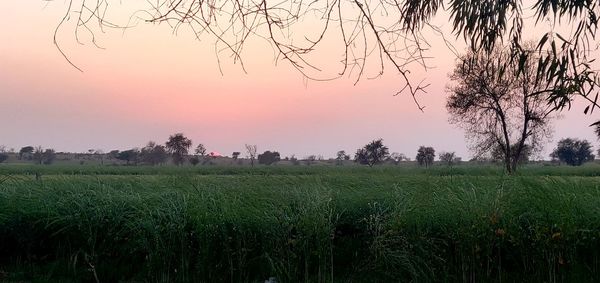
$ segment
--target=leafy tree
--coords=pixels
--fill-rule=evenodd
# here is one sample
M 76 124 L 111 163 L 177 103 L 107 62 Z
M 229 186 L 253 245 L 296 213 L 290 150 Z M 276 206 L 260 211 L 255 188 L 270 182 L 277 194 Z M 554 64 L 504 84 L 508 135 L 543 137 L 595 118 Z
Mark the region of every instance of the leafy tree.
M 207 151 L 204 145 L 202 144 L 198 144 L 198 145 L 195 150 L 196 155 L 198 155 L 202 157 L 204 157 L 205 156 Z
M 245 144 L 246 151 L 251 162 L 251 166 L 253 167 L 254 166 L 254 162 L 256 158 L 257 150 L 257 146 L 255 145 L 251 145 Z
M 44 150 L 42 146 L 36 146 L 34 150 L 32 158 L 38 164 L 42 164 L 44 160 L 44 155 L 43 157 Z
M 135 164 L 137 164 L 139 160 L 140 151 L 138 149 L 134 148 L 134 149 L 127 150 L 119 152 L 116 158 L 119 160 L 126 161 L 127 166 L 128 164 L 129 166 L 132 161 Z
M 269 151 L 265 151 L 264 153 L 258 155 L 258 162 L 259 164 L 270 165 L 276 162 L 280 161 L 280 155 L 278 152 L 274 151 L 273 152 Z
M 117 159 L 117 157 L 120 151 L 118 150 L 111 150 L 108 154 L 108 158 L 111 159 Z
M 404 154 L 396 152 L 392 152 L 394 153 L 391 153 L 387 160 L 395 165 L 397 165 L 402 161 L 409 161 L 409 160 Z
M 238 159 L 241 153 L 239 152 L 233 152 L 232 155 L 232 157 L 234 161 Z
M 592 153 L 592 147 L 590 143 L 586 140 L 582 140 L 570 138 L 560 139 L 557 146 L 550 156 L 572 166 L 579 166 L 586 162 L 594 160 L 594 156 Z
M 416 159 L 419 165 L 428 167 L 432 165 L 435 157 L 435 151 L 433 147 L 430 147 L 420 146 L 418 150 L 418 152 L 416 156 Z
M 49 165 L 53 163 L 56 157 L 56 153 L 54 149 L 47 149 L 43 152 L 42 156 L 43 164 Z
M 157 144 L 151 140 L 145 147 L 141 149 L 139 156 L 141 161 L 147 164 L 156 165 L 160 164 L 165 163 L 168 157 L 168 153 L 165 146 Z
M 9 157 L 9 155 L 5 153 L 0 153 L 0 163 L 2 163 L 8 159 Z
M 33 159 L 39 164 L 45 164 L 47 165 L 52 164 L 56 157 L 56 154 L 54 149 L 46 149 L 44 150 L 42 146 L 36 146 L 33 155 Z
M 350 155 L 346 154 L 347 153 L 343 150 L 341 150 L 337 152 L 336 157 L 336 164 L 339 165 L 343 165 L 343 161 L 345 160 L 349 160 L 350 159 Z
M 493 151 L 501 149 L 502 159 L 508 173 L 515 172 L 527 150 L 532 151 L 541 149 L 544 140 L 550 136 L 550 122 L 553 114 L 557 109 L 556 104 L 548 104 L 543 95 L 552 91 L 545 78 L 536 77 L 536 62 L 540 59 L 533 47 L 527 48 L 528 52 L 518 65 L 511 61 L 511 51 L 498 46 L 493 53 L 477 52 L 471 52 L 461 57 L 450 77 L 456 84 L 449 88 L 450 94 L 446 106 L 451 117 L 449 121 L 462 127 L 471 143 L 471 149 L 477 155 L 484 155 Z
M 460 158 L 456 156 L 455 152 L 440 152 L 439 157 L 440 161 L 444 164 L 449 165 L 447 166 L 452 166 L 459 162 L 459 160 Z
M 377 140 L 374 140 L 362 148 L 358 149 L 355 155 L 355 161 L 360 164 L 367 165 L 371 167 L 374 165 L 382 163 L 386 159 L 389 154 L 388 147 L 384 146 L 382 138 Z
M 19 152 L 19 159 L 20 161 L 23 157 L 27 157 L 29 160 L 34 151 L 34 147 L 32 146 L 24 146 L 26 147 L 22 147 Z
M 172 154 L 173 163 L 178 166 L 183 164 L 184 158 L 188 153 L 189 149 L 192 145 L 192 141 L 188 138 L 183 135 L 183 133 L 175 133 L 177 134 L 171 135 L 166 143 L 166 147 L 168 152 Z

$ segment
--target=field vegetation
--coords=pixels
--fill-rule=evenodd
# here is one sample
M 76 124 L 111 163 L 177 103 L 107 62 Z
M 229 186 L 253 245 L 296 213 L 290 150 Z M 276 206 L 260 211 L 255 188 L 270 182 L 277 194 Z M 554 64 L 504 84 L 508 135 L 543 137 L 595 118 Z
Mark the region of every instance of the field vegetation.
M 471 165 L 419 167 L 415 166 L 216 166 L 194 167 L 3 165 L 0 169 L 0 280 L 22 282 L 261 282 L 270 279 L 279 282 L 387 282 L 391 281 L 506 282 L 592 282 L 600 280 L 600 165 L 589 163 L 580 167 L 526 165 L 518 174 L 505 175 L 500 167 Z

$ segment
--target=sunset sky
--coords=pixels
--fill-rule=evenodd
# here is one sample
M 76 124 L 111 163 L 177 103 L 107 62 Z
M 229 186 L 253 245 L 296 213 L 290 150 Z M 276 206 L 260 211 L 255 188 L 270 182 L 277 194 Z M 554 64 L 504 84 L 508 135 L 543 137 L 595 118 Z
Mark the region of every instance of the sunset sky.
M 63 1 L 32 1 L 6 2 L 3 15 L 0 19 L 0 113 L 1 145 L 16 149 L 28 145 L 40 145 L 62 151 L 82 152 L 89 149 L 120 150 L 143 146 L 148 141 L 164 142 L 170 134 L 181 132 L 193 140 L 194 146 L 202 142 L 209 150 L 229 155 L 234 151 L 243 151 L 244 144 L 257 144 L 259 151 L 278 150 L 284 157 L 293 154 L 301 158 L 313 154 L 333 157 L 339 149 L 351 153 L 373 139 L 383 138 L 390 151 L 403 153 L 413 159 L 419 145 L 433 146 L 438 151 L 455 151 L 464 158 L 470 157 L 462 131 L 449 123 L 445 107 L 447 77 L 455 57 L 439 39 L 433 38 L 429 64 L 434 67 L 426 72 L 417 68 L 413 73 L 415 81 L 425 80 L 432 84 L 418 100 L 426 109 L 421 113 L 408 94 L 394 96 L 401 86 L 400 77 L 388 67 L 383 76 L 374 80 L 364 79 L 354 86 L 354 77 L 325 82 L 307 81 L 286 62 L 276 63 L 270 47 L 259 40 L 250 42 L 244 57 L 247 74 L 228 57 L 222 58 L 223 75 L 219 71 L 212 40 L 195 40 L 188 31 L 175 35 L 167 25 L 142 24 L 124 33 L 114 30 L 96 36 L 103 49 L 96 48 L 86 39 L 83 45 L 76 44 L 72 29 L 66 28 L 59 33 L 59 39 L 65 51 L 82 72 L 69 65 L 53 44 L 53 32 L 67 8 Z M 582 104 L 576 103 L 571 111 L 562 113 L 563 118 L 556 121 L 553 143 L 547 146 L 542 157 L 546 158 L 554 143 L 565 136 L 589 139 L 598 149 L 598 143 L 588 125 L 599 118 L 598 114 L 584 116 Z M 447 18 L 434 20 L 446 31 L 450 30 Z

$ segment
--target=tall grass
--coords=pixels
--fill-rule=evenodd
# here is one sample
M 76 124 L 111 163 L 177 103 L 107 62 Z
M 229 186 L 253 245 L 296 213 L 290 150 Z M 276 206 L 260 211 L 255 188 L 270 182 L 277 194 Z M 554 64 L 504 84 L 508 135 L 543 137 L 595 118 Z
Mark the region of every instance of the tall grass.
M 0 184 L 0 279 L 20 281 L 109 282 L 261 282 L 273 276 L 280 282 L 348 282 L 431 281 L 470 282 L 493 281 L 593 282 L 600 280 L 600 178 L 585 174 L 545 174 L 542 167 L 525 170 L 520 176 L 509 177 L 490 173 L 486 168 L 449 176 L 442 168 L 427 171 L 414 168 L 296 168 L 264 167 L 256 169 L 215 168 L 203 175 L 199 169 L 180 168 L 148 169 L 121 167 L 108 169 L 102 168 L 72 174 L 78 169 L 44 169 L 40 181 L 22 169 L 4 167 L 14 175 Z

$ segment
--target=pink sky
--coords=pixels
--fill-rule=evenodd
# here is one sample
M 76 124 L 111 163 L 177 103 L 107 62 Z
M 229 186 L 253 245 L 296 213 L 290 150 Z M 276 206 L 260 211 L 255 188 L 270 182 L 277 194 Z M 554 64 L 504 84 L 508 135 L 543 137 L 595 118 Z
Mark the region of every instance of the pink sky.
M 284 157 L 293 154 L 299 157 L 315 154 L 331 157 L 340 149 L 351 153 L 372 139 L 383 138 L 391 152 L 401 152 L 413 158 L 419 145 L 431 145 L 438 151 L 456 151 L 459 156 L 469 157 L 462 131 L 447 122 L 444 90 L 454 57 L 439 40 L 433 40 L 430 65 L 437 67 L 426 72 L 415 70 L 415 80 L 425 79 L 431 84 L 426 95 L 420 96 L 420 103 L 426 107 L 424 112 L 419 111 L 409 95 L 392 96 L 399 88 L 399 77 L 390 69 L 380 78 L 373 80 L 362 79 L 355 87 L 352 78 L 325 82 L 303 81 L 302 76 L 285 63 L 275 64 L 270 47 L 261 41 L 250 42 L 245 58 L 248 75 L 226 58 L 222 58 L 224 75 L 220 75 L 211 40 L 197 42 L 187 32 L 174 36 L 167 26 L 142 25 L 123 34 L 115 31 L 99 34 L 98 42 L 106 49 L 97 49 L 90 44 L 78 45 L 68 29 L 59 34 L 60 42 L 73 61 L 83 69 L 81 73 L 67 63 L 52 43 L 53 31 L 67 6 L 61 1 L 16 1 L 7 5 L 0 20 L 0 38 L 4 39 L 0 47 L 0 105 L 2 137 L 0 144 L 17 149 L 26 145 L 40 145 L 63 151 L 85 151 L 92 148 L 108 150 L 143 146 L 148 141 L 164 142 L 171 133 L 183 132 L 196 143 L 203 143 L 209 151 L 217 151 L 229 156 L 234 151 L 242 151 L 245 143 L 258 145 L 259 151 L 278 150 Z M 599 115 L 583 116 L 581 104 L 555 123 L 554 141 L 567 136 L 585 138 L 598 145 L 589 126 Z M 443 19 L 436 19 L 436 23 L 450 25 Z M 544 158 L 552 147 L 547 145 Z

